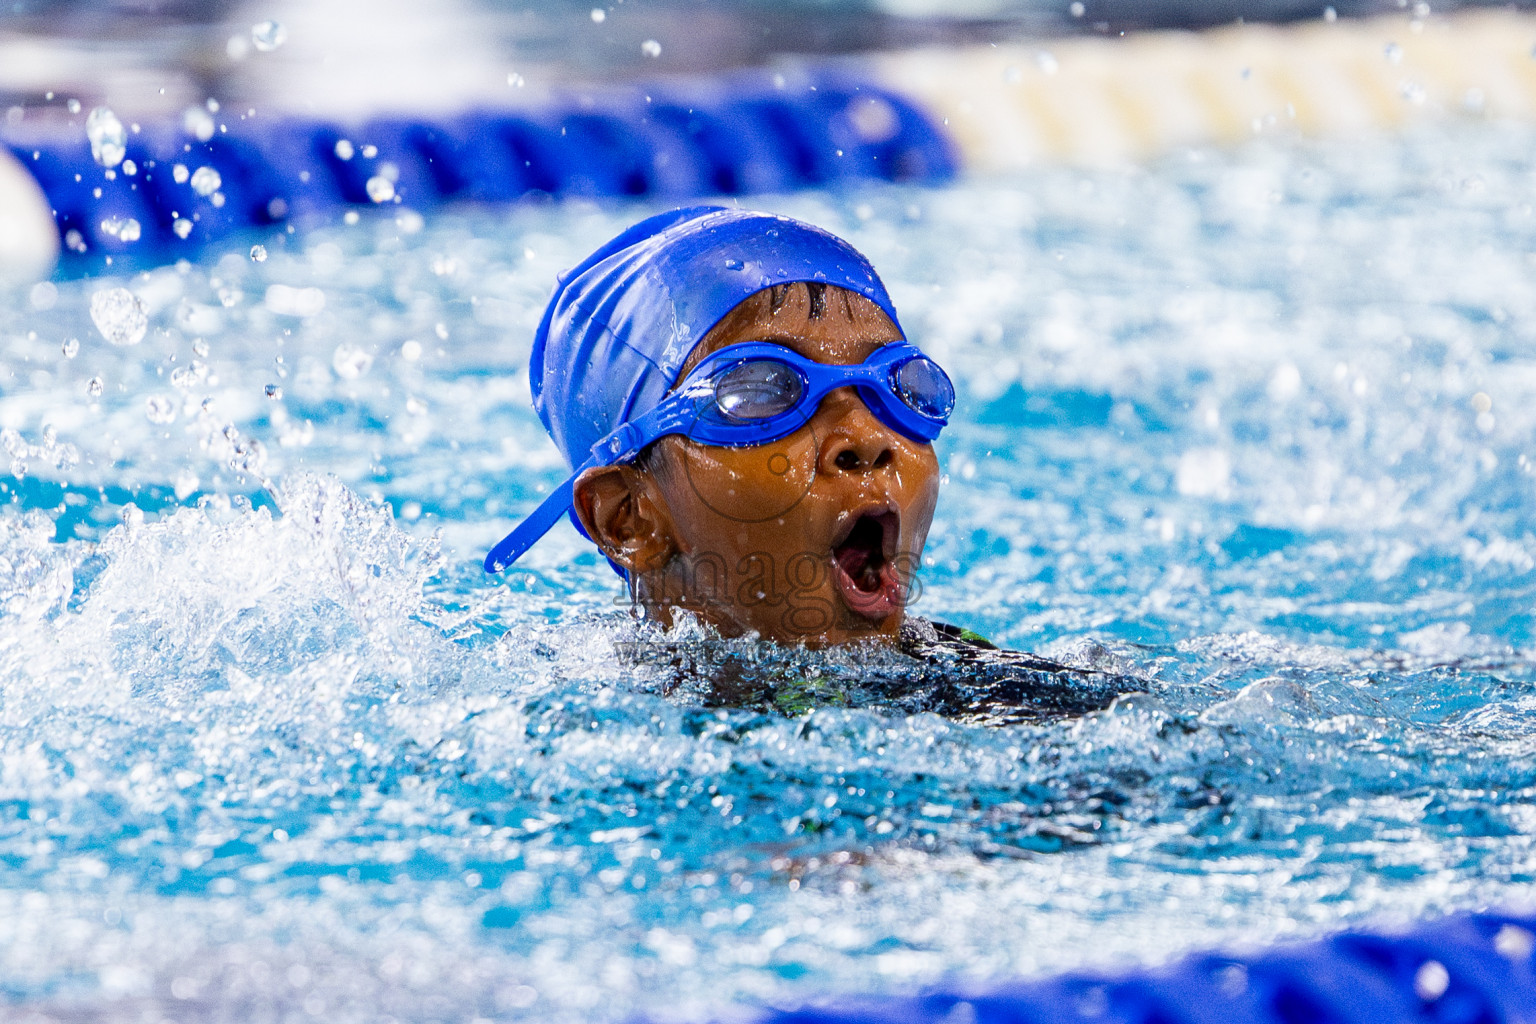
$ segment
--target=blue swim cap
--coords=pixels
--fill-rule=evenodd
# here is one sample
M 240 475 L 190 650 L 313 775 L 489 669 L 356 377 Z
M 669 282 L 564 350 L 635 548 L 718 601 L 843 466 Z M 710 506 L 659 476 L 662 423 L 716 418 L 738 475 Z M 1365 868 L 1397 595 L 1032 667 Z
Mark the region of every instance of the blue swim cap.
M 767 287 L 794 282 L 823 282 L 861 294 L 878 306 L 900 330 L 893 304 L 870 263 L 848 243 L 816 227 L 783 216 L 708 206 L 681 209 L 648 218 L 617 236 L 560 279 L 539 326 L 530 358 L 529 371 L 535 410 L 572 468 L 587 460 L 592 445 L 627 420 L 652 408 L 666 395 L 688 355 L 704 336 L 740 302 Z
M 651 217 L 625 231 L 560 278 L 536 334 L 529 367 L 531 391 L 539 417 L 574 471 L 588 464 L 609 464 L 593 453 L 593 445 L 624 424 L 656 407 L 674 384 L 687 357 L 710 330 L 744 299 L 774 285 L 818 281 L 864 295 L 900 329 L 892 302 L 869 262 L 847 243 L 818 228 L 784 217 L 718 207 L 691 207 Z M 500 572 L 566 513 L 585 536 L 571 505 L 574 475 L 552 493 L 522 524 L 493 548 L 485 560 L 486 572 Z

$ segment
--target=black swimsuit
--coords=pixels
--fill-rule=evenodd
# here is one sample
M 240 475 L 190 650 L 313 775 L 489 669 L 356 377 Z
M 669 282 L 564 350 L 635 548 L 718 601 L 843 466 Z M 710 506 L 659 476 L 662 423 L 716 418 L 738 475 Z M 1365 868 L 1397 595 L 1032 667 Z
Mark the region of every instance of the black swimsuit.
M 970 630 L 920 619 L 904 622 L 896 649 L 864 646 L 816 651 L 767 643 L 734 640 L 622 645 L 625 658 L 661 668 L 655 681 L 663 693 L 676 697 L 693 696 L 705 706 L 743 709 L 797 716 L 817 707 L 853 707 L 894 714 L 934 713 L 961 722 L 996 725 L 1047 721 L 1105 709 L 1118 695 L 1146 689 L 1140 680 L 1089 669 L 1072 668 L 1028 653 L 1000 649 Z

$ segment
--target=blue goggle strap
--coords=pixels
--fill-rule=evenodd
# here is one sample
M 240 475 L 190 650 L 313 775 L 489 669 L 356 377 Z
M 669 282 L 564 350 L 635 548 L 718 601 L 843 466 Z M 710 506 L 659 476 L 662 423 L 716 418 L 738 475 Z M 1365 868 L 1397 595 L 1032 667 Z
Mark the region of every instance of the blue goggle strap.
M 573 489 L 575 478 L 594 463 L 589 460 L 557 488 L 526 518 L 515 527 L 513 531 L 494 546 L 485 558 L 484 569 L 486 573 L 499 573 L 514 562 L 555 525 L 557 521 L 571 510 L 573 503 Z
M 636 456 L 647 445 L 666 434 L 681 433 L 692 418 L 690 402 L 677 400 L 685 396 L 686 388 L 635 421 L 622 424 L 593 445 L 590 456 L 526 518 L 488 553 L 483 566 L 487 573 L 498 573 L 513 563 L 552 528 L 558 520 L 573 509 L 574 481 L 587 469 L 624 462 Z

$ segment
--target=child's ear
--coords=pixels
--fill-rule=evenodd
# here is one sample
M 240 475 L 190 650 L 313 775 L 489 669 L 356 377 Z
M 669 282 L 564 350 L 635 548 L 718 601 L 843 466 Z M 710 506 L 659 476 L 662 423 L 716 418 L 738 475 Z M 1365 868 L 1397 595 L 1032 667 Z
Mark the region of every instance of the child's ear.
M 677 550 L 671 518 L 647 476 L 629 465 L 589 468 L 576 479 L 573 490 L 574 508 L 583 528 L 608 558 L 635 574 L 647 572 L 665 564 Z

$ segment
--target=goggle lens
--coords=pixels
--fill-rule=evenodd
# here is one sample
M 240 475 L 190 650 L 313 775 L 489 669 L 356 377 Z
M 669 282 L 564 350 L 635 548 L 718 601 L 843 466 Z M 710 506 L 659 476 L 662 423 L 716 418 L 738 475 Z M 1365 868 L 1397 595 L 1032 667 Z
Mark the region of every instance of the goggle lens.
M 767 419 L 792 409 L 800 402 L 804 389 L 799 375 L 788 365 L 779 361 L 759 359 L 746 362 L 732 368 L 714 381 L 714 401 L 721 414 L 728 420 L 739 422 Z
M 926 358 L 913 358 L 896 367 L 892 374 L 894 391 L 910 408 L 922 415 L 932 419 L 945 420 L 953 409 L 955 400 L 955 393 L 949 377 L 937 364 Z

